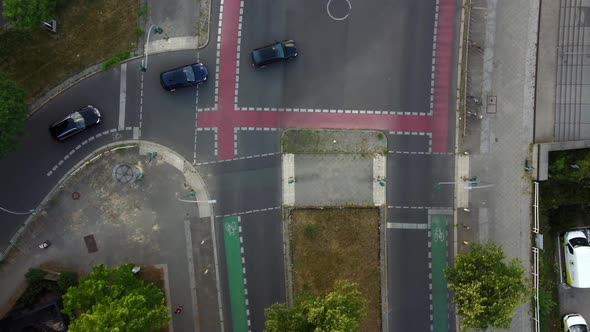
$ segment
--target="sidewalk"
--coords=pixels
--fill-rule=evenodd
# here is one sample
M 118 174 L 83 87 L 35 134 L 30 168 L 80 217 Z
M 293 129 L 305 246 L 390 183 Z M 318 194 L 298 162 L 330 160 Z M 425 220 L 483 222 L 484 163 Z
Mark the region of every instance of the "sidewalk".
M 65 267 L 86 273 L 96 264 L 118 265 L 132 262 L 139 265 L 156 265 L 164 268 L 168 277 L 165 283 L 170 311 L 176 305 L 183 304 L 186 310 L 180 315 L 173 315 L 169 331 L 220 331 L 222 323 L 219 314 L 215 264 L 209 211 L 187 201 L 195 200 L 190 190 L 205 191 L 188 174 L 179 171 L 169 157 L 173 153 L 159 152 L 163 158 L 146 159 L 136 147 L 103 155 L 71 177 L 30 224 L 6 259 L 0 272 L 3 287 L 0 291 L 0 316 L 6 312 L 24 281 L 24 275 L 30 267 L 44 266 L 54 270 Z M 145 175 L 140 179 L 131 180 L 126 166 L 137 165 L 140 161 Z M 96 251 L 87 249 L 84 239 L 89 234 L 95 239 Z M 50 240 L 53 246 L 42 252 L 38 247 L 39 239 Z M 152 144 L 151 151 L 157 147 Z
M 479 113 L 483 115 L 483 119 L 469 120 L 467 134 L 460 142 L 460 152 L 469 150 L 469 174 L 460 175 L 476 176 L 481 180 L 494 185 L 490 188 L 470 190 L 469 195 L 469 211 L 459 210 L 458 215 L 459 231 L 459 252 L 465 252 L 468 248 L 463 241 L 493 241 L 502 246 L 508 258 L 517 258 L 521 260 L 526 271 L 530 271 L 531 249 L 531 208 L 530 179 L 524 171 L 525 160 L 529 157 L 529 144 L 533 142 L 534 92 L 539 1 L 494 1 L 474 0 L 472 4 L 470 38 L 471 45 L 470 55 L 479 56 L 481 61 L 470 61 L 470 74 L 467 93 L 483 101 Z M 510 331 L 531 331 L 532 325 L 531 321 L 530 304 L 526 303 L 518 310 L 514 317 Z

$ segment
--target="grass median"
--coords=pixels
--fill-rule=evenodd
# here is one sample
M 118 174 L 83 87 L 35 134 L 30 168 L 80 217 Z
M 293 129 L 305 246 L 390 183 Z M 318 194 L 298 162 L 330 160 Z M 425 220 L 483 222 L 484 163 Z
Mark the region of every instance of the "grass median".
M 27 91 L 30 100 L 37 98 L 66 79 L 88 67 L 113 57 L 119 57 L 135 49 L 138 35 L 139 0 L 65 0 L 60 2 L 55 15 L 58 33 L 54 34 L 40 29 L 28 33 L 11 29 L 0 33 L 0 68 Z
M 338 280 L 347 280 L 357 282 L 366 302 L 367 315 L 360 324 L 360 331 L 377 331 L 381 330 L 380 300 L 379 226 L 379 210 L 372 208 L 348 208 L 344 209 L 299 209 L 292 212 L 290 225 L 293 285 L 294 294 L 305 292 L 315 295 L 325 294 L 333 289 L 334 282 Z

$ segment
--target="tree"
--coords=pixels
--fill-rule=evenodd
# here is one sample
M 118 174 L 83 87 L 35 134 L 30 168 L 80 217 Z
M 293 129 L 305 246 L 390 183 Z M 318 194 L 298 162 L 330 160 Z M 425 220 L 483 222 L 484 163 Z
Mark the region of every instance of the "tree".
M 476 243 L 471 244 L 469 252 L 458 255 L 454 266 L 446 271 L 449 287 L 454 293 L 453 301 L 457 306 L 458 312 L 461 317 L 461 328 L 464 330 L 472 328 L 476 328 L 484 330 L 490 327 L 506 329 L 510 327 L 513 314 L 518 307 L 526 302 L 526 297 L 530 292 L 525 283 L 523 266 L 517 258 L 505 263 L 505 255 L 500 247 L 491 242 L 483 244 Z
M 87 332 L 100 331 L 118 331 L 141 332 L 155 330 L 165 325 L 170 319 L 167 308 L 164 303 L 164 292 L 151 283 L 145 286 L 143 281 L 138 278 L 131 272 L 133 265 L 129 264 L 111 269 L 102 264 L 94 267 L 92 272 L 86 277 L 81 278 L 78 286 L 69 288 L 63 299 L 64 307 L 63 312 L 69 316 L 72 321 L 68 330 L 72 332 L 81 331 Z
M 359 326 L 360 319 L 365 316 L 365 311 L 364 307 L 365 303 L 357 284 L 346 281 L 337 281 L 334 290 L 322 296 L 313 296 L 308 294 L 304 294 L 295 296 L 293 308 L 284 303 L 276 303 L 265 310 L 266 322 L 266 332 L 278 332 L 293 331 L 302 332 L 311 331 L 320 332 L 357 331 Z
M 0 72 L 0 157 L 4 156 L 16 146 L 19 137 L 23 131 L 28 112 L 28 107 L 26 103 L 26 93 L 13 81 L 8 78 L 4 73 Z
M 17 28 L 24 30 L 30 30 L 35 27 L 40 25 L 43 21 L 48 19 L 55 9 L 56 5 L 56 0 L 4 0 L 4 16 L 12 21 Z
M 588 149 L 578 149 L 574 150 L 567 150 L 554 152 L 551 156 L 552 160 L 549 166 L 549 175 L 551 181 L 556 181 L 580 184 L 586 188 L 590 188 L 590 154 Z
M 61 273 L 58 280 L 57 281 L 58 286 L 60 290 L 61 291 L 65 293 L 70 287 L 74 287 L 78 285 L 78 274 L 74 272 L 70 272 L 66 271 Z

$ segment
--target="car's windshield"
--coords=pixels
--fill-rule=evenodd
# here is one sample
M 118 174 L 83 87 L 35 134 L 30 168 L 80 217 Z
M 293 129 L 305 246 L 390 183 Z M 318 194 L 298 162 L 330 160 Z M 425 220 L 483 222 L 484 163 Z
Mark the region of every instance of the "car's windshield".
M 588 329 L 586 325 L 581 325 L 581 324 L 579 325 L 575 325 L 570 327 L 569 330 L 571 332 L 588 332 Z
M 87 126 L 85 126 L 85 121 L 82 115 L 78 112 L 75 112 L 71 114 L 71 119 L 73 120 L 75 127 L 79 129 L 83 129 Z
M 284 46 L 283 48 L 282 44 L 277 44 L 272 47 L 276 54 L 276 57 L 279 58 L 283 58 L 285 57 L 284 50 Z
M 190 82 L 195 82 L 195 75 L 193 70 L 191 66 L 185 66 L 187 67 L 183 67 L 182 70 L 186 76 L 187 81 Z
M 589 246 L 589 244 L 586 238 L 581 237 L 577 237 L 570 240 L 570 242 L 573 246 L 574 248 L 582 246 Z

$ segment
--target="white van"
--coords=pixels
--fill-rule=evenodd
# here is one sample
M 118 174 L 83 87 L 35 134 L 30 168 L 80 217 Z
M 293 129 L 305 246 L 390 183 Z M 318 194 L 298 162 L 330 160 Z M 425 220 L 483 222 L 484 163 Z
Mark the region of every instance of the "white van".
M 590 246 L 587 235 L 581 230 L 565 232 L 563 240 L 565 263 L 566 281 L 570 286 L 580 288 L 590 288 Z

